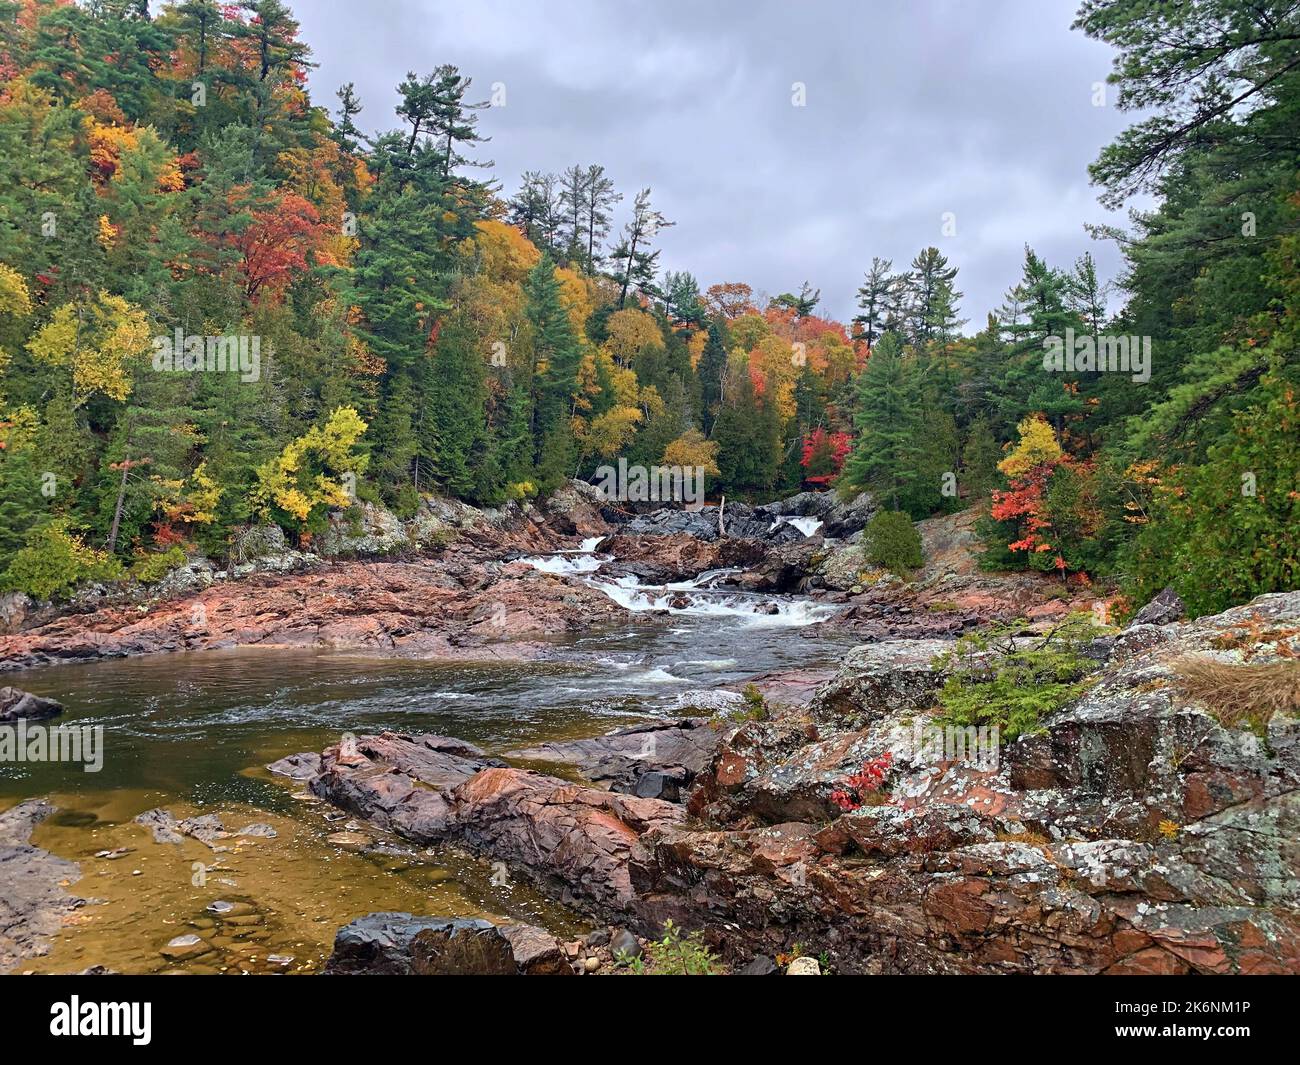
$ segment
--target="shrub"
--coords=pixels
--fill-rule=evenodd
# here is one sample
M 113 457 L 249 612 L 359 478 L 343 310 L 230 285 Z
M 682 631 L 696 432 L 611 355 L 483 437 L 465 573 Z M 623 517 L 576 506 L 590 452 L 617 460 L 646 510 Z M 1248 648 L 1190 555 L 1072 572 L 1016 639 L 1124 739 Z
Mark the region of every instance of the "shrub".
M 864 536 L 868 560 L 897 574 L 904 575 L 922 566 L 924 562 L 921 538 L 908 514 L 900 511 L 882 511 L 873 517 L 865 529 Z
M 647 944 L 645 958 L 618 958 L 619 962 L 638 974 L 663 975 L 717 975 L 720 970 L 718 957 L 710 952 L 702 941 L 702 933 L 697 931 L 684 936 L 681 931 L 670 919 L 664 924 L 662 939 Z
M 960 637 L 953 650 L 935 658 L 934 668 L 951 670 L 938 696 L 943 712 L 940 720 L 950 725 L 997 727 L 1002 741 L 1039 730 L 1041 719 L 1065 706 L 1085 689 L 1083 678 L 1095 665 L 1080 652 L 1095 634 L 1091 616 L 1075 613 L 1042 637 L 1029 642 L 1015 640 L 1024 622 L 998 625 Z
M 89 547 L 68 531 L 66 520 L 56 519 L 34 529 L 26 537 L 25 546 L 15 554 L 3 576 L 5 590 L 24 592 L 35 599 L 51 599 L 65 597 L 82 582 L 116 580 L 122 577 L 122 567 L 118 561 L 104 552 Z
M 136 559 L 131 568 L 131 575 L 142 584 L 156 583 L 161 580 L 169 573 L 185 564 L 187 559 L 184 550 L 176 545 L 165 551 L 143 554 Z
M 1294 712 L 1300 709 L 1300 663 L 1292 661 L 1238 664 L 1221 662 L 1211 658 L 1190 656 L 1178 660 L 1173 666 L 1177 687 L 1187 696 L 1205 704 L 1223 726 L 1233 729 L 1244 723 L 1257 732 L 1261 732 L 1274 712 Z

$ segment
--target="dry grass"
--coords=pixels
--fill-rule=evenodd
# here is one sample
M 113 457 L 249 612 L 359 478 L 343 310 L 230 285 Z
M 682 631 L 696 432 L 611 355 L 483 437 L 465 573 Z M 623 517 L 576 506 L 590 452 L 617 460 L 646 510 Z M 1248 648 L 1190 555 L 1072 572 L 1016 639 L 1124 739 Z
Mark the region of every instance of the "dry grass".
M 1204 657 L 1186 657 L 1173 664 L 1177 685 L 1182 694 L 1205 704 L 1225 727 L 1234 728 L 1246 723 L 1257 730 L 1262 729 L 1274 712 L 1294 712 L 1300 710 L 1300 662 L 1283 660 L 1266 663 L 1231 664 Z

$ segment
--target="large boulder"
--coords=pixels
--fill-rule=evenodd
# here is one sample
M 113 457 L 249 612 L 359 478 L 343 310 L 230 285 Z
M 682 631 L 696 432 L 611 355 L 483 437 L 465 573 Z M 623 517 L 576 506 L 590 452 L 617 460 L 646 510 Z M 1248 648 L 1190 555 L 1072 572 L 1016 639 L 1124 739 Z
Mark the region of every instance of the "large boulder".
M 565 901 L 596 913 L 622 913 L 632 901 L 628 864 L 632 846 L 643 832 L 681 821 L 684 811 L 672 803 L 586 787 L 539 773 L 504 767 L 476 754 L 464 744 L 439 737 L 385 733 L 348 739 L 322 753 L 321 774 L 310 782 L 312 792 L 407 839 L 424 844 L 455 841 L 483 855 L 502 860 Z
M 334 975 L 574 975 L 559 942 L 545 930 L 526 924 L 497 925 L 483 919 L 457 919 L 414 916 L 408 913 L 375 913 L 356 919 L 339 930 L 324 972 Z
M 944 677 L 933 666 L 935 657 L 952 649 L 952 642 L 934 639 L 924 639 L 862 645 L 851 649 L 845 657 L 840 672 L 815 693 L 809 707 L 816 719 L 842 729 L 859 729 L 879 718 L 917 712 L 931 706 Z
M 1166 625 L 1180 620 L 1186 616 L 1186 606 L 1171 586 L 1163 590 L 1137 612 L 1131 620 L 1130 625 Z

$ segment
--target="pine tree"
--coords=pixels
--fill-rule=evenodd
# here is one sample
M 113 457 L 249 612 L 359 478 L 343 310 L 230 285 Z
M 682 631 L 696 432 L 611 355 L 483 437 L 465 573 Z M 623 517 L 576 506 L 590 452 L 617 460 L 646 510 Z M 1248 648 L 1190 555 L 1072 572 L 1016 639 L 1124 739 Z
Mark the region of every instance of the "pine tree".
M 570 423 L 575 395 L 578 389 L 578 369 L 581 362 L 581 353 L 568 316 L 560 299 L 560 290 L 550 258 L 544 255 L 529 275 L 525 289 L 527 318 L 532 328 L 534 397 L 532 407 L 536 467 L 548 471 L 543 479 L 552 488 L 569 475 L 574 451 Z
M 666 220 L 663 215 L 650 206 L 650 188 L 645 188 L 636 195 L 633 208 L 633 217 L 625 226 L 622 239 L 612 253 L 612 257 L 618 264 L 617 278 L 620 284 L 618 307 L 623 308 L 630 288 L 635 288 L 647 295 L 654 295 L 659 252 L 650 250 L 650 241 L 663 229 L 676 224 Z
M 890 332 L 882 336 L 859 378 L 853 420 L 858 433 L 854 448 L 844 467 L 844 480 L 850 487 L 873 491 L 892 510 L 907 509 L 920 475 L 918 438 L 923 429 L 915 359 L 904 356 L 897 333 Z

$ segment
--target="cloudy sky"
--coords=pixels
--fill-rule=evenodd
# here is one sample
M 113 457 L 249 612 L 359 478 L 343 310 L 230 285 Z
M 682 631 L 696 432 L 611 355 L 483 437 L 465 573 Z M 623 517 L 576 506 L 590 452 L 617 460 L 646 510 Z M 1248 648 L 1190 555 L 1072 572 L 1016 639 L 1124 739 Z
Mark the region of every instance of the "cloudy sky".
M 1085 168 L 1130 119 L 1111 106 L 1093 106 L 1094 87 L 1110 70 L 1110 49 L 1069 29 L 1077 0 L 802 0 L 656 0 L 652 3 L 610 0 L 290 0 L 319 66 L 311 78 L 314 98 L 333 109 L 335 88 L 353 80 L 365 106 L 360 123 L 366 131 L 396 127 L 394 87 L 408 70 L 424 73 L 446 61 L 475 79 L 471 95 L 484 100 L 500 82 L 507 104 L 481 113 L 480 129 L 492 139 L 479 150 L 510 194 L 524 169 L 559 170 L 573 163 L 601 163 L 625 195 L 619 225 L 636 189 L 649 185 L 654 205 L 678 225 L 660 235 L 661 268 L 691 270 L 702 284 L 742 280 L 767 295 L 795 289 L 806 278 L 823 293 L 822 312 L 845 320 L 855 312 L 855 291 L 873 254 L 904 264 L 931 243 L 958 265 L 963 314 L 976 329 L 1018 276 L 1025 242 L 1059 266 L 1091 249 L 1106 278 L 1120 265 L 1113 246 L 1089 239 L 1083 222 L 1122 221 L 1099 207 Z M 805 85 L 805 107 L 792 104 L 794 83 Z M 943 235 L 945 211 L 955 214 L 956 235 Z

